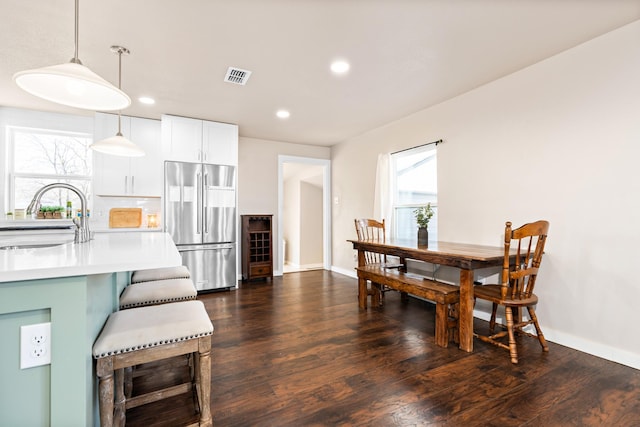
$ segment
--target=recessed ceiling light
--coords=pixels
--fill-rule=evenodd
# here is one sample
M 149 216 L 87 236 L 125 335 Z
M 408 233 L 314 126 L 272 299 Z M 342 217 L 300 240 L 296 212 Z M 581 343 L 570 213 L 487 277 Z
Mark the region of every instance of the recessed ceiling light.
M 350 66 L 348 62 L 341 60 L 337 60 L 339 61 L 334 61 L 331 65 L 331 71 L 337 74 L 341 74 L 345 73 L 349 70 Z
M 143 103 L 144 104 L 151 105 L 155 104 L 155 100 L 152 98 L 144 96 L 138 98 L 139 102 Z
M 286 110 L 278 110 L 276 113 L 277 117 L 282 118 L 280 119 L 285 119 L 290 117 L 290 112 Z

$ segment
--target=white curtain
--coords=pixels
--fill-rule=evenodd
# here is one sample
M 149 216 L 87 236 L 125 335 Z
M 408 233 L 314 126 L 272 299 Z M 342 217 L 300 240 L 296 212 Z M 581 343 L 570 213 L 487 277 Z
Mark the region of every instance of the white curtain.
M 385 220 L 387 235 L 390 236 L 393 228 L 392 223 L 391 186 L 391 157 L 390 153 L 378 154 L 378 156 L 375 187 L 373 217 L 378 220 L 386 219 Z

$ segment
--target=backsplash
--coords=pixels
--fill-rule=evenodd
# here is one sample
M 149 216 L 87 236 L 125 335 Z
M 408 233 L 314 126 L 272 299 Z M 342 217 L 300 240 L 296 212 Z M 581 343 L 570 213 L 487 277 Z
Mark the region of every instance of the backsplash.
M 113 208 L 142 208 L 142 221 L 141 228 L 146 229 L 149 225 L 148 221 L 150 215 L 156 215 L 156 227 L 150 227 L 159 229 L 162 225 L 162 220 L 161 216 L 162 212 L 161 199 L 156 197 L 111 197 L 95 196 L 93 203 L 93 208 L 91 212 L 91 224 L 92 230 L 100 230 L 109 229 L 109 211 Z

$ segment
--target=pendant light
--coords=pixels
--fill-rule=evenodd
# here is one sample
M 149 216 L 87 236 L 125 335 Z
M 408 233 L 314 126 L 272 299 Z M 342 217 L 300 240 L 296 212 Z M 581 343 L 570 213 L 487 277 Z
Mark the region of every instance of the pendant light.
M 145 152 L 135 144 L 123 136 L 121 132 L 121 112 L 118 110 L 118 131 L 115 136 L 96 142 L 90 145 L 90 148 L 98 152 L 114 155 L 132 157 L 137 157 L 144 156 Z M 119 60 L 118 83 L 118 88 L 121 88 L 121 75 L 122 55 L 131 53 L 127 48 L 120 46 L 111 46 L 111 51 L 118 54 Z
M 27 92 L 43 99 L 64 105 L 83 109 L 107 111 L 119 110 L 128 107 L 131 103 L 131 99 L 123 92 L 82 64 L 78 57 L 79 0 L 75 0 L 75 46 L 74 57 L 67 63 L 18 72 L 12 78 L 18 86 Z

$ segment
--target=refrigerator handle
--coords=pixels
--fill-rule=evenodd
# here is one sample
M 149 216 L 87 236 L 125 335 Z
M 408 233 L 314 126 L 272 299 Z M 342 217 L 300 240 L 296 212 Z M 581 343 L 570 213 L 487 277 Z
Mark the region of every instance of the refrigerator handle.
M 204 175 L 204 204 L 203 208 L 204 214 L 204 233 L 207 234 L 209 233 L 208 220 L 208 173 L 205 172 Z
M 202 213 L 201 215 L 202 207 L 202 201 L 201 194 L 202 196 L 201 187 L 201 175 L 199 172 L 197 175 L 197 186 L 196 190 L 197 198 L 197 214 L 196 212 L 197 218 L 196 217 L 197 225 L 197 234 L 200 234 L 202 231 Z

